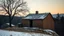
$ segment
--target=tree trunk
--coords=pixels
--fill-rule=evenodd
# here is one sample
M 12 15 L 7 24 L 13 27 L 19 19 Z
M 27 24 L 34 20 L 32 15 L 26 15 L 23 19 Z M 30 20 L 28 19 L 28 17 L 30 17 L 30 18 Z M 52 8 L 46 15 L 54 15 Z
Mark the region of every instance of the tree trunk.
M 9 15 L 9 21 L 10 27 L 12 27 L 11 24 L 11 15 Z

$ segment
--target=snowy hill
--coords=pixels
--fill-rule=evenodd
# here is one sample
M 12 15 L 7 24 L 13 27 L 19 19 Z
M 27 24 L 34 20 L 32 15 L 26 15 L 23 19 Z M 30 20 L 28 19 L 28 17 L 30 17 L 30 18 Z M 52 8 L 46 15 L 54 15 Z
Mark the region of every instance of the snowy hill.
M 20 29 L 21 30 L 19 33 L 18 31 L 10 31 L 10 30 L 0 30 L 0 36 L 58 36 L 58 34 L 55 33 L 54 31 L 48 29 L 44 29 L 44 30 L 43 29 L 39 29 L 39 28 L 32 28 L 32 29 L 31 28 L 28 29 L 27 27 L 24 27 L 24 29 L 22 28 Z M 37 33 L 37 32 L 35 33 L 35 31 L 37 31 L 38 29 L 42 31 L 45 31 L 41 33 Z M 27 30 L 27 31 L 29 31 L 29 32 L 21 32 L 22 30 L 21 29 L 25 30 L 25 31 Z M 15 29 L 19 30 L 18 28 Z M 34 32 L 30 31 L 33 30 Z M 35 30 L 35 29 L 37 29 Z

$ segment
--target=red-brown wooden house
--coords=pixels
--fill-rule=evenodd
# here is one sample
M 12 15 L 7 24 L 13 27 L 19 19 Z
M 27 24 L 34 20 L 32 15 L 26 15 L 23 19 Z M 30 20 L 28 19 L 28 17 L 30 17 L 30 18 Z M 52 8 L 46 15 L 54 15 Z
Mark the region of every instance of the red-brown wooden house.
M 44 13 L 38 14 L 38 11 L 36 11 L 36 14 L 30 14 L 23 18 L 22 19 L 22 23 L 24 27 L 37 27 L 45 29 L 53 29 L 54 31 L 54 21 L 52 16 L 51 13 Z

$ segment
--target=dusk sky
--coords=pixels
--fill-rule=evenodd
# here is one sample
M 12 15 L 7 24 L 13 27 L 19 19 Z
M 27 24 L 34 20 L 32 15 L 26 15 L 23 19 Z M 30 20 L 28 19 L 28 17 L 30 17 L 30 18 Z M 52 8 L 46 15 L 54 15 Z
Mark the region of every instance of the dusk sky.
M 36 10 L 40 11 L 38 12 L 40 13 L 51 12 L 53 14 L 60 13 L 64 13 L 64 0 L 24 0 L 27 1 L 27 4 L 29 8 L 30 12 L 31 13 L 35 13 Z

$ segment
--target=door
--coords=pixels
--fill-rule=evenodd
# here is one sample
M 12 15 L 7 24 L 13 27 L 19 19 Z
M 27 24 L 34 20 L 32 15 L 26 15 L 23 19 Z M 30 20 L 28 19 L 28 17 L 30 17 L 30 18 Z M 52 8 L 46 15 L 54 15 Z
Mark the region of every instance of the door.
M 30 27 L 33 27 L 33 20 L 30 20 Z

